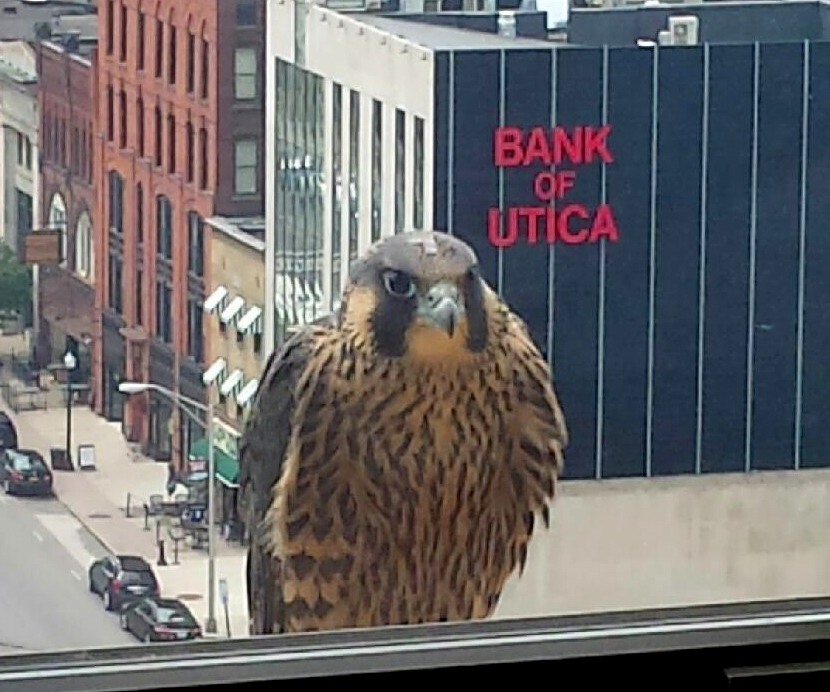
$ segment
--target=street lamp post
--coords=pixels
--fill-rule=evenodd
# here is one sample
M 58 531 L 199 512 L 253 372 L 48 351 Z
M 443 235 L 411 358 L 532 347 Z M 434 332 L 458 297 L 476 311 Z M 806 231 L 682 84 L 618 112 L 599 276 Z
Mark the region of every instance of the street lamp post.
M 214 511 L 215 457 L 213 439 L 213 420 L 214 416 L 213 399 L 210 386 L 207 390 L 208 405 L 203 404 L 157 384 L 125 381 L 119 384 L 119 391 L 124 394 L 133 394 L 154 391 L 168 398 L 186 415 L 206 429 L 208 441 L 208 498 L 207 517 L 208 539 L 208 614 L 205 631 L 212 634 L 217 632 L 215 608 L 215 528 Z M 206 420 L 202 420 L 191 408 L 204 413 Z
M 67 462 L 71 463 L 72 459 L 71 449 L 72 435 L 72 386 L 73 372 L 77 364 L 77 360 L 75 356 L 71 351 L 67 351 L 64 356 L 63 360 L 66 371 L 66 440 L 65 445 Z
M 206 632 L 214 634 L 218 631 L 215 614 L 215 589 L 216 585 L 215 564 L 215 532 L 214 528 L 215 514 L 215 462 L 213 417 L 214 419 L 212 388 L 208 387 L 206 392 L 207 400 L 207 420 L 206 431 L 208 442 L 208 526 L 208 582 L 209 586 L 208 603 L 208 615 L 206 625 Z

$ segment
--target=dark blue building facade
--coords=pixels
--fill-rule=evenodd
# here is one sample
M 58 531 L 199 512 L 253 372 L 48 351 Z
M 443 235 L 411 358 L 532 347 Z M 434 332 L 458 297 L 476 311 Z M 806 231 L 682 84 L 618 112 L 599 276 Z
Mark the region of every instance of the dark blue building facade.
M 554 365 L 555 382 L 567 414 L 572 441 L 567 457 L 567 477 L 582 478 L 727 472 L 830 466 L 830 230 L 830 80 L 830 42 L 808 42 L 678 47 L 573 48 L 436 52 L 435 99 L 435 224 L 467 240 L 479 254 L 485 276 L 527 321 L 535 338 Z M 510 247 L 494 247 L 488 236 L 488 209 L 539 206 L 533 184 L 544 171 L 573 171 L 572 187 L 553 203 L 558 208 L 577 203 L 590 211 L 607 204 L 613 212 L 619 238 L 580 243 L 528 241 L 526 232 Z M 573 139 L 575 128 L 612 126 L 607 142 L 614 159 L 576 166 L 567 160 L 501 168 L 495 165 L 494 138 L 499 128 L 560 128 Z

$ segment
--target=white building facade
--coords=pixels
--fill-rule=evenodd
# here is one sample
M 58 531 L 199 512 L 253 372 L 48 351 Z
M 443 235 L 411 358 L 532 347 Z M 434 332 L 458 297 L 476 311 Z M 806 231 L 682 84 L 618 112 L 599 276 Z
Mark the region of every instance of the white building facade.
M 264 331 L 265 344 L 279 344 L 293 327 L 316 319 L 335 307 L 351 264 L 372 242 L 385 235 L 432 226 L 433 88 L 434 65 L 431 51 L 318 4 L 288 0 L 269 0 L 267 18 L 266 73 L 266 309 Z
M 38 107 L 36 60 L 35 52 L 27 42 L 22 41 L 0 43 L 0 144 L 0 182 L 2 186 L 0 197 L 0 238 L 8 245 L 22 254 L 25 235 L 38 225 L 39 194 Z

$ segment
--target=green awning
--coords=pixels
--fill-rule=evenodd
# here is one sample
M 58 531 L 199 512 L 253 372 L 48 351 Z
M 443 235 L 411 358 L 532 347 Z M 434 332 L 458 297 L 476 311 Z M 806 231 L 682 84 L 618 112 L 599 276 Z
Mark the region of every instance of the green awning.
M 214 445 L 214 453 L 215 473 L 216 477 L 220 482 L 229 487 L 238 487 L 239 463 L 237 459 L 229 455 Z M 207 438 L 200 438 L 194 442 L 191 446 L 189 454 L 191 457 L 207 459 L 208 455 L 208 443 Z

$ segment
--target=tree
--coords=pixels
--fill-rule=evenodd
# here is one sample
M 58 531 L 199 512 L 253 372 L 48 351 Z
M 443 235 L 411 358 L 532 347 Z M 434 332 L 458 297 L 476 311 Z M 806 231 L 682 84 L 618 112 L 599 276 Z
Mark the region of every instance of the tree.
M 27 265 L 20 263 L 14 251 L 4 242 L 0 241 L 0 319 L 24 315 L 31 305 L 32 295 L 32 285 L 30 269 Z

